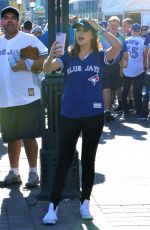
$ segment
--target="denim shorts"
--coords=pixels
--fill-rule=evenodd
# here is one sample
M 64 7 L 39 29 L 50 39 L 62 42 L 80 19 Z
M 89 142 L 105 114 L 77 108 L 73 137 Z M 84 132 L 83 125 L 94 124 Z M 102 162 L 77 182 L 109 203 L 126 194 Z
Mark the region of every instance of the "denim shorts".
M 43 120 L 41 103 L 40 99 L 26 105 L 12 107 L 6 108 L 1 108 L 1 127 L 2 137 L 3 141 L 7 143 L 13 141 L 21 139 L 33 139 L 37 137 L 41 137 L 42 133 L 43 125 Z

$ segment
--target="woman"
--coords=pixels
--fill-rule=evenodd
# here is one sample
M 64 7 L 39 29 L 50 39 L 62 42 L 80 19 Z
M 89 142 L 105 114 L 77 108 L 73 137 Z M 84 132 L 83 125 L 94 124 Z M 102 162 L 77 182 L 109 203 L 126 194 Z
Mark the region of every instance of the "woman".
M 102 91 L 102 82 L 104 61 L 106 63 L 113 60 L 120 50 L 121 45 L 117 38 L 106 31 L 93 20 L 89 19 L 81 19 L 73 25 L 75 32 L 75 43 L 64 55 L 60 57 L 61 52 L 61 48 L 58 43 L 54 42 L 51 48 L 50 53 L 44 63 L 44 69 L 45 73 L 49 73 L 60 68 L 64 69 L 64 75 L 65 79 L 64 92 L 62 100 L 60 137 L 60 151 L 58 165 L 54 179 L 53 186 L 53 190 L 50 199 L 50 203 L 48 211 L 43 220 L 44 224 L 54 224 L 58 221 L 57 214 L 57 210 L 65 183 L 66 177 L 74 155 L 78 138 L 82 131 L 82 152 L 81 156 L 82 174 L 82 191 L 80 201 L 81 201 L 80 210 L 81 217 L 84 219 L 91 219 L 93 218 L 89 210 L 89 202 L 94 180 L 94 167 L 96 152 L 97 148 L 104 124 L 104 113 Z M 103 34 L 108 40 L 112 47 L 104 53 L 103 51 L 99 51 L 99 44 L 97 34 L 98 31 L 102 32 Z

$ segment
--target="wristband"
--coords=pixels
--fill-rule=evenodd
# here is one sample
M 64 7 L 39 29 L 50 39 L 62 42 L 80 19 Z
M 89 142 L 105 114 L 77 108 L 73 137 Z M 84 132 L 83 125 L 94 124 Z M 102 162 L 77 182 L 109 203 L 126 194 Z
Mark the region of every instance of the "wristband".
M 99 31 L 99 35 L 100 34 L 103 36 L 106 31 L 107 33 L 107 29 L 103 28 Z
M 32 67 L 34 61 L 30 59 L 25 59 L 25 63 L 28 71 L 31 71 L 31 67 Z
M 50 53 L 49 55 L 46 59 L 46 61 L 51 62 L 52 62 L 52 60 L 56 57 L 53 57 Z

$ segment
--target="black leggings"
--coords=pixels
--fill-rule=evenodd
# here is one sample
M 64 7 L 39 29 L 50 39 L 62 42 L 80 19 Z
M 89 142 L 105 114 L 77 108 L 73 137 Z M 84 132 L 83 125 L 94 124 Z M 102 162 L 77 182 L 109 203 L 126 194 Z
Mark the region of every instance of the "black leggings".
M 54 177 L 52 193 L 50 198 L 51 202 L 53 202 L 56 207 L 61 200 L 61 196 L 64 188 L 67 175 L 73 159 L 76 148 L 76 145 L 81 132 L 82 132 L 82 152 L 81 156 L 82 174 L 82 189 L 81 200 L 90 199 L 90 197 L 94 181 L 95 167 L 95 158 L 98 145 L 101 134 L 103 129 L 104 123 L 104 114 L 99 115 L 91 117 L 81 118 L 71 118 L 61 117 L 60 138 L 60 145 L 59 158 L 57 167 L 56 172 Z

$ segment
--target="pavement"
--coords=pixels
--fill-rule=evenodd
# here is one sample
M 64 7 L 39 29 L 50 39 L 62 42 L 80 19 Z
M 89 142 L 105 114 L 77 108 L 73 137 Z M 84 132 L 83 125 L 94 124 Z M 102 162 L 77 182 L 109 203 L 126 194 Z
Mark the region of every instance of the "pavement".
M 79 214 L 79 200 L 77 199 L 69 200 L 65 199 L 60 204 L 58 215 L 59 219 L 59 223 L 53 226 L 49 225 L 43 226 L 42 219 L 47 211 L 48 205 L 48 201 L 38 201 L 36 197 L 40 190 L 40 188 L 36 188 L 29 190 L 24 189 L 23 187 L 27 180 L 28 174 L 28 165 L 25 153 L 24 152 L 24 148 L 22 147 L 20 162 L 20 173 L 24 184 L 20 187 L 0 188 L 0 230 L 45 230 L 49 229 L 60 230 L 142 230 L 150 230 L 150 120 L 138 121 L 134 118 L 122 119 L 119 116 L 114 122 L 106 123 L 104 129 L 98 148 L 96 159 L 96 168 L 95 180 L 91 198 L 91 211 L 94 217 L 94 221 L 81 221 Z M 0 179 L 1 181 L 9 170 L 9 165 L 7 151 L 7 145 L 4 145 L 0 139 Z M 81 138 L 79 138 L 77 148 L 80 153 L 81 146 Z M 40 174 L 40 159 L 38 159 L 38 169 Z M 39 147 L 41 146 L 40 139 L 38 139 Z

